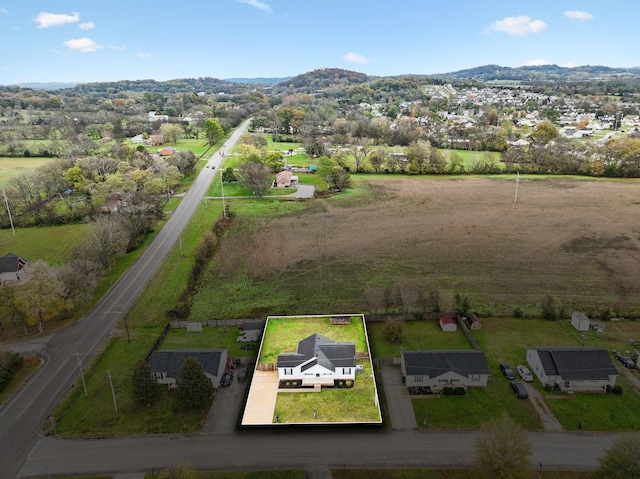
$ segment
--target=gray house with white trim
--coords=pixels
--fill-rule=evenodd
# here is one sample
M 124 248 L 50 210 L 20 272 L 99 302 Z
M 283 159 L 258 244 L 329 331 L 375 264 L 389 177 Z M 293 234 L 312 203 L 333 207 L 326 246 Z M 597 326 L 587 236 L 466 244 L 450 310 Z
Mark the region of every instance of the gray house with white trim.
M 179 373 L 185 360 L 189 357 L 193 357 L 202 365 L 205 374 L 210 380 L 213 387 L 217 389 L 220 385 L 220 380 L 225 369 L 227 361 L 227 349 L 208 349 L 206 350 L 156 350 L 149 357 L 149 363 L 158 383 L 162 384 L 166 384 L 171 388 L 176 386 Z
M 476 350 L 423 350 L 421 351 L 403 351 L 401 355 L 401 369 L 406 387 L 423 389 L 434 393 L 442 391 L 446 387 L 461 387 L 465 389 L 469 387 L 486 387 L 489 379 L 489 371 L 484 353 Z
M 531 369 L 543 385 L 548 385 L 559 388 L 564 391 L 589 392 L 606 392 L 607 388 L 615 386 L 618 373 L 608 352 L 603 349 L 592 347 L 545 347 L 527 349 L 526 359 Z

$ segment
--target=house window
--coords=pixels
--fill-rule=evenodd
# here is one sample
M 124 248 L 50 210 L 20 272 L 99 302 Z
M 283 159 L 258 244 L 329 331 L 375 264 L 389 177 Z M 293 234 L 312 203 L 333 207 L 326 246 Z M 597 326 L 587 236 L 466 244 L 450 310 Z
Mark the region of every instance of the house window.
M 293 369 L 291 368 L 287 369 L 286 367 L 284 370 L 284 375 L 293 375 Z
M 318 373 L 316 373 L 316 377 L 320 377 L 320 374 Z
M 416 383 L 421 382 L 419 383 L 423 382 L 423 376 L 421 375 L 417 376 L 415 376 L 415 381 Z
M 343 374 L 351 374 L 351 368 L 343 368 Z

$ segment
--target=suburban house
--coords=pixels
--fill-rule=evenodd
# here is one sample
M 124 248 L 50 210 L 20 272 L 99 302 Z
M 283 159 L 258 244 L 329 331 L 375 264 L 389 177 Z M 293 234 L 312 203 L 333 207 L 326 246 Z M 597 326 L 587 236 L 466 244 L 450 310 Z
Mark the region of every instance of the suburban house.
M 449 315 L 442 315 L 440 318 L 439 323 L 441 327 L 442 330 L 446 332 L 455 332 L 457 329 L 457 322 L 455 318 Z
M 205 374 L 209 379 L 214 388 L 220 387 L 220 380 L 225 369 L 227 361 L 227 349 L 208 349 L 206 350 L 155 350 L 149 357 L 149 363 L 158 383 L 162 384 L 166 384 L 171 388 L 176 387 L 179 373 L 184 362 L 188 357 L 193 357 L 202 365 Z
M 530 367 L 542 384 L 557 387 L 564 391 L 597 392 L 606 392 L 607 387 L 614 387 L 618 375 L 617 371 L 608 352 L 603 349 L 592 347 L 550 347 L 546 348 L 527 348 L 526 359 Z
M 278 376 L 281 384 L 285 382 L 299 381 L 301 386 L 334 386 L 336 381 L 355 380 L 356 367 L 355 348 L 355 342 L 336 342 L 320 334 L 316 333 L 300 341 L 296 352 L 278 354 L 277 363 Z
M 486 387 L 489 379 L 489 372 L 484 353 L 476 350 L 424 350 L 422 351 L 403 351 L 401 355 L 401 369 L 405 385 L 410 392 L 425 393 L 436 393 L 441 391 L 446 387 L 458 388 L 479 387 Z
M 287 170 L 285 170 L 276 174 L 276 187 L 279 188 L 286 187 L 290 187 L 292 182 L 292 172 Z
M 173 155 L 176 151 L 176 148 L 175 148 L 171 146 L 167 146 L 158 150 L 157 153 L 160 156 L 169 156 Z
M 19 281 L 25 272 L 27 261 L 23 258 L 13 253 L 9 253 L 0 259 L 0 283 L 8 282 Z
M 576 330 L 581 331 L 588 331 L 590 327 L 590 320 L 584 313 L 577 311 L 572 313 L 571 324 Z

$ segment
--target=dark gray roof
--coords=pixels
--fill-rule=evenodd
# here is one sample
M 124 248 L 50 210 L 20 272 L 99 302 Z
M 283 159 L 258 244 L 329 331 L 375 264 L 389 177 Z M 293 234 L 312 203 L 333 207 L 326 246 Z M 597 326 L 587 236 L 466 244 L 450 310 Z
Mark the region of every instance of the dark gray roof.
M 432 378 L 440 376 L 448 372 L 454 372 L 462 376 L 468 376 L 472 374 L 489 374 L 487 363 L 483 352 L 474 350 L 466 350 L 438 351 L 434 350 L 432 351 L 403 351 L 402 353 L 405 366 L 405 373 L 410 376 L 419 375 L 428 376 Z
M 250 330 L 258 330 L 262 331 L 264 327 L 264 322 L 262 321 L 251 321 L 253 322 L 248 322 L 243 324 L 243 330 L 247 331 Z
M 0 259 L 0 273 L 14 273 L 18 271 L 22 265 L 26 264 L 26 260 L 13 253 L 9 253 Z
M 546 375 L 557 375 L 561 376 L 563 380 L 608 380 L 611 375 L 617 375 L 617 371 L 609 354 L 606 350 L 592 347 L 549 347 L 545 348 L 533 348 L 538 354 Z
M 320 334 L 316 333 L 300 341 L 296 353 L 286 353 L 278 355 L 277 367 L 296 367 L 314 358 L 314 360 L 302 368 L 307 369 L 315 364 L 319 364 L 325 368 L 333 371 L 337 367 L 355 367 L 356 363 L 355 356 L 355 344 L 352 342 L 336 342 Z
M 227 350 L 160 350 L 152 353 L 149 358 L 150 365 L 153 372 L 162 373 L 166 373 L 169 378 L 177 378 L 183 363 L 186 358 L 193 357 L 202 365 L 206 373 L 217 377 L 221 370 L 224 370 L 224 365 L 221 366 L 222 354 Z

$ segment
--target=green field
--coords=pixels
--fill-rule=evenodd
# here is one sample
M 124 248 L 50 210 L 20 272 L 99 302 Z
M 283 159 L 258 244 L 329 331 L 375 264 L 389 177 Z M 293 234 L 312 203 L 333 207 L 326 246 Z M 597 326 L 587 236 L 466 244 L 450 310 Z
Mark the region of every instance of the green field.
M 53 160 L 52 158 L 42 158 L 34 157 L 26 158 L 4 157 L 0 157 L 0 189 L 8 187 L 10 185 L 10 181 L 26 170 L 35 170 L 42 165 Z
M 43 227 L 16 228 L 14 236 L 11 229 L 0 229 L 0 257 L 12 252 L 30 261 L 41 259 L 51 264 L 61 264 L 69 259 L 74 246 L 84 241 L 88 233 L 89 228 L 88 224 L 74 224 L 61 226 Z

